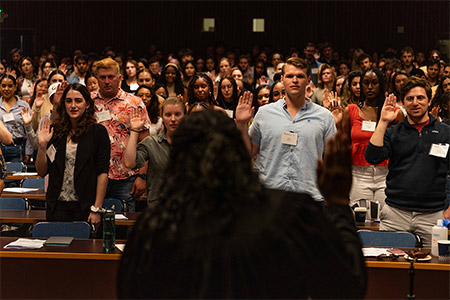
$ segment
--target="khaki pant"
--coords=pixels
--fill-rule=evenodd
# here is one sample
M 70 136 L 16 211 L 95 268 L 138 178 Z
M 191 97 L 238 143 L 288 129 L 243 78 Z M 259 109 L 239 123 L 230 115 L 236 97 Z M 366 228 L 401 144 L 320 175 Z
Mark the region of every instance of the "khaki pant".
M 384 206 L 385 200 L 386 177 L 388 172 L 388 167 L 366 166 L 358 166 L 352 165 L 352 185 L 349 197 L 350 197 L 350 207 L 357 203 L 361 207 L 366 207 L 370 213 L 370 201 L 378 202 L 381 208 Z M 376 216 L 371 216 L 369 212 L 367 218 L 372 218 Z
M 384 205 L 380 213 L 380 230 L 387 231 L 407 231 L 418 235 L 422 240 L 424 248 L 431 248 L 431 241 L 432 227 L 436 225 L 437 219 L 443 219 L 443 211 L 431 212 L 432 213 L 424 212 L 413 212 L 399 209 L 388 205 Z

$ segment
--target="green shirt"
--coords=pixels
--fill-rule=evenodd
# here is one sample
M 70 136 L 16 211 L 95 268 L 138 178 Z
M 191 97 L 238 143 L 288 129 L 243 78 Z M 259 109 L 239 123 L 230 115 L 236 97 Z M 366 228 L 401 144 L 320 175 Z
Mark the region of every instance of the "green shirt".
M 144 166 L 146 161 L 148 160 L 148 166 L 146 186 L 147 186 L 147 200 L 149 203 L 158 200 L 160 188 L 163 184 L 163 176 L 169 161 L 169 152 L 171 147 L 166 138 L 165 132 L 161 132 L 156 136 L 148 136 L 139 143 L 137 147 L 136 164 L 136 168 L 140 168 Z

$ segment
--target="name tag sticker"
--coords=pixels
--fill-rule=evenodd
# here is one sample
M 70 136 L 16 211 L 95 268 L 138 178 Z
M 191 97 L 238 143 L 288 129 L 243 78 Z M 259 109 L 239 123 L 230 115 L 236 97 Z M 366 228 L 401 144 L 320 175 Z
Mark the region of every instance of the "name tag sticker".
M 282 131 L 281 143 L 284 144 L 295 146 L 297 145 L 297 142 L 298 134 L 290 132 L 288 132 L 284 131 L 283 133 Z
M 47 149 L 46 153 L 52 163 L 54 161 L 56 153 L 56 150 L 53 144 Z
M 317 68 L 312 68 L 311 70 L 311 74 L 318 74 L 318 70 L 320 69 Z
M 111 118 L 110 112 L 107 110 L 105 110 L 101 112 L 97 112 L 96 115 L 98 122 L 100 123 L 104 121 L 110 120 Z
M 430 155 L 443 158 L 446 158 L 448 152 L 449 146 L 449 144 L 432 144 L 429 154 Z
M 13 113 L 6 113 L 8 114 L 4 114 L 3 117 L 3 121 L 6 122 L 14 121 L 15 119 Z
M 362 124 L 362 131 L 367 131 L 374 132 L 376 127 L 376 122 L 368 121 L 363 121 Z
M 229 118 L 233 118 L 233 110 L 228 110 L 226 109 L 225 111 Z

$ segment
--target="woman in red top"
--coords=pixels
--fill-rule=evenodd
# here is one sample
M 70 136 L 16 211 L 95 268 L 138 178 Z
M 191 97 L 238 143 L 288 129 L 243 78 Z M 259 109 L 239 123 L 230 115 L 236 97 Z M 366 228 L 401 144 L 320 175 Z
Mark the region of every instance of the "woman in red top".
M 351 138 L 352 156 L 352 167 L 353 179 L 352 188 L 350 194 L 350 205 L 352 206 L 356 204 L 369 208 L 370 201 L 379 202 L 381 206 L 384 204 L 385 198 L 386 176 L 388 172 L 388 161 L 387 160 L 378 165 L 371 165 L 365 160 L 364 155 L 370 139 L 375 129 L 380 116 L 380 111 L 385 99 L 385 84 L 382 73 L 377 69 L 368 68 L 362 75 L 361 80 L 361 92 L 359 104 L 350 104 L 345 108 L 342 126 L 345 132 L 349 132 Z M 397 121 L 402 121 L 404 116 L 400 113 Z

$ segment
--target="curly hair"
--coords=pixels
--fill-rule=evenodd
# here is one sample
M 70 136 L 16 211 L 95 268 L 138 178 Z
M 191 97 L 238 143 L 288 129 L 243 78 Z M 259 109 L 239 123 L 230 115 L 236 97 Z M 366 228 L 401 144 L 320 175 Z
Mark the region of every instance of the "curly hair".
M 160 198 L 161 204 L 153 211 L 151 221 L 147 222 L 149 234 L 153 234 L 157 242 L 159 233 L 163 234 L 165 238 L 171 239 L 176 237 L 178 226 L 187 216 L 202 219 L 212 215 L 217 215 L 221 230 L 226 231 L 232 223 L 234 216 L 239 213 L 240 209 L 248 203 L 261 203 L 265 197 L 263 195 L 263 187 L 260 183 L 258 177 L 252 170 L 250 157 L 242 141 L 241 134 L 236 128 L 235 123 L 222 112 L 211 110 L 205 110 L 190 114 L 183 119 L 174 134 L 172 142 L 172 150 L 170 154 L 165 183 L 161 190 Z
M 199 79 L 203 79 L 207 82 L 209 89 L 209 95 L 208 99 L 209 101 L 208 105 L 215 105 L 216 103 L 213 96 L 214 86 L 212 81 L 209 76 L 203 73 L 199 73 L 195 75 L 194 75 L 189 84 L 188 89 L 188 104 L 190 105 L 196 102 L 201 102 L 201 100 L 197 99 L 196 99 L 194 91 L 195 82 Z
M 57 112 L 59 116 L 55 121 L 53 125 L 54 127 L 54 139 L 64 139 L 70 136 L 72 141 L 76 143 L 81 136 L 89 132 L 96 123 L 94 103 L 87 89 L 84 85 L 77 83 L 70 84 L 64 91 L 60 103 L 57 108 Z M 65 105 L 67 94 L 70 90 L 74 90 L 80 92 L 87 104 L 86 110 L 79 120 L 76 128 L 72 128 L 70 117 L 68 116 Z M 71 133 L 73 129 L 74 133 L 72 135 Z

